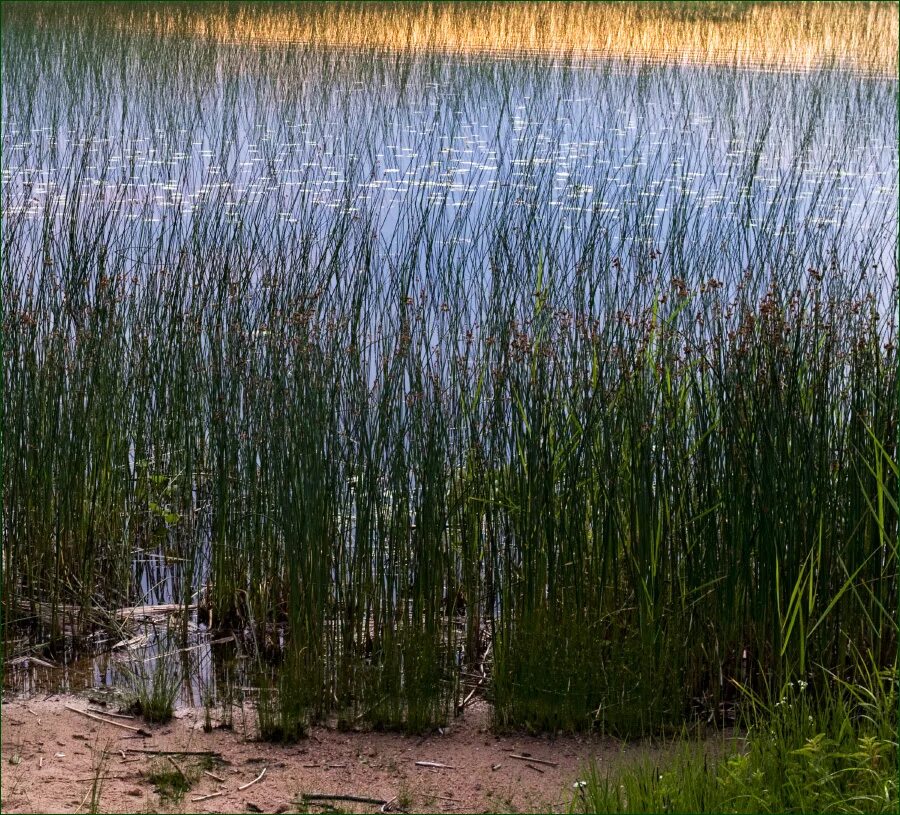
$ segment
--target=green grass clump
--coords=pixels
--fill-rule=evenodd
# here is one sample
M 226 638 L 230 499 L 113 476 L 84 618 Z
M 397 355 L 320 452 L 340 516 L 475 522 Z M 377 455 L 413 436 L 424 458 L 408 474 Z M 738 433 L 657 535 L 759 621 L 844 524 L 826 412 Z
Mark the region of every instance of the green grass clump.
M 184 796 L 198 781 L 202 772 L 194 763 L 183 762 L 184 767 L 173 760 L 162 759 L 154 761 L 146 775 L 147 779 L 154 787 L 161 800 L 176 803 L 180 802 Z
M 683 742 L 664 764 L 647 762 L 605 777 L 592 765 L 584 782 L 578 782 L 571 811 L 580 812 L 638 813 L 675 812 L 743 813 L 896 812 L 900 801 L 900 785 L 898 781 L 898 674 L 895 670 L 863 672 L 868 684 L 846 682 L 824 671 L 817 688 L 803 680 L 787 683 L 778 697 L 764 703 L 757 697 L 750 698 L 747 711 L 750 724 L 742 751 L 722 757 L 711 756 L 705 749 Z
M 282 666 L 274 678 L 271 669 L 262 669 L 259 681 L 259 694 L 257 704 L 257 728 L 259 736 L 262 740 L 290 743 L 298 741 L 307 734 L 311 716 L 310 710 L 315 708 L 310 703 L 308 691 L 315 690 L 318 686 L 310 683 L 308 676 L 295 660 L 294 665 Z
M 170 655 L 153 655 L 147 660 L 139 656 L 131 659 L 127 665 L 122 666 L 122 673 L 124 678 L 126 703 L 129 710 L 141 716 L 149 723 L 165 723 L 172 719 L 181 688 L 181 676 L 176 663 Z

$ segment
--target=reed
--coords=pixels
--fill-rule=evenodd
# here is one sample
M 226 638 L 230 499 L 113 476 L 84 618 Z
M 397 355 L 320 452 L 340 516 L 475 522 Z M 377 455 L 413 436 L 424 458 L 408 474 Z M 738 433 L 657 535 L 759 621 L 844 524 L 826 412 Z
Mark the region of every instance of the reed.
M 826 672 L 813 687 L 803 680 L 768 690 L 762 697 L 752 694 L 745 712 L 747 733 L 711 755 L 709 749 L 682 739 L 673 757 L 663 763 L 646 761 L 604 778 L 597 766 L 590 766 L 577 784 L 571 807 L 572 812 L 788 812 L 836 811 L 843 812 L 893 812 L 898 803 L 897 760 L 897 667 L 877 668 L 856 652 L 853 657 L 859 664 L 858 681 L 850 683 Z

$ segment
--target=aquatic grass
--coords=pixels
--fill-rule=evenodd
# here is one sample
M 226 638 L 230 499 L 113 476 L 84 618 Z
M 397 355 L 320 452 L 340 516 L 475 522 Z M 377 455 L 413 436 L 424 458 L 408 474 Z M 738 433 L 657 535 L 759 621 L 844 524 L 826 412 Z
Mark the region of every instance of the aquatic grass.
M 128 662 L 120 666 L 120 671 L 124 679 L 124 690 L 128 709 L 152 723 L 164 723 L 171 720 L 180 694 L 183 678 L 178 664 L 172 654 L 152 653 L 147 657 L 147 649 L 141 649 L 129 655 Z M 157 649 L 161 646 L 157 640 Z
M 756 691 L 804 677 L 817 664 L 849 682 L 859 678 L 853 648 L 871 652 L 879 668 L 892 664 L 897 650 L 897 321 L 896 84 L 876 71 L 851 72 L 837 55 L 800 71 L 772 45 L 770 71 L 748 70 L 741 57 L 677 65 L 665 55 L 586 63 L 577 52 L 510 60 L 481 52 L 474 29 L 459 29 L 465 60 L 442 51 L 452 25 L 418 29 L 433 47 L 400 48 L 395 27 L 437 9 L 249 8 L 235 20 L 241 43 L 220 41 L 231 11 L 170 8 L 150 22 L 136 6 L 116 6 L 113 26 L 61 7 L 3 6 L 3 601 L 3 619 L 59 646 L 107 610 L 154 602 L 200 603 L 212 629 L 235 632 L 261 676 L 260 731 L 289 740 L 333 713 L 344 722 L 421 731 L 446 721 L 460 700 L 460 671 L 486 668 L 496 726 L 640 733 L 676 729 L 699 710 L 720 713 L 738 699 L 731 678 Z M 368 13 L 384 19 L 369 59 L 315 42 L 287 49 L 250 34 L 321 22 L 358 37 Z M 845 59 L 894 38 L 895 12 L 875 5 L 871 25 L 846 28 Z M 490 9 L 526 20 L 617 12 L 609 7 Z M 531 29 L 515 25 L 503 47 L 524 46 Z M 737 14 L 759 25 L 765 6 Z M 182 641 L 196 620 L 182 616 Z

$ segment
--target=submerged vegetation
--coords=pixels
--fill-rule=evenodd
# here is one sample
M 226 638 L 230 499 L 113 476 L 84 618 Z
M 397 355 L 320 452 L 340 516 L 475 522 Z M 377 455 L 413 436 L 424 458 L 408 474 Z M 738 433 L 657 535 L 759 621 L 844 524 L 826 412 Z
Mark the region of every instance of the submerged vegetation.
M 679 726 L 692 715 L 729 718 L 737 682 L 756 694 L 800 680 L 817 692 L 857 679 L 860 651 L 880 670 L 896 670 L 898 632 L 897 79 L 874 54 L 897 60 L 897 7 L 875 5 L 847 31 L 848 52 L 811 53 L 801 71 L 787 58 L 756 71 L 734 60 L 624 50 L 602 60 L 575 46 L 543 56 L 530 46 L 498 55 L 440 40 L 441 24 L 411 50 L 399 22 L 423 7 L 375 8 L 395 25 L 345 51 L 311 37 L 220 37 L 232 14 L 250 31 L 349 27 L 354 11 L 341 8 L 117 5 L 95 17 L 74 6 L 2 6 L 3 621 L 57 644 L 110 610 L 154 601 L 199 606 L 213 630 L 236 630 L 257 657 L 260 727 L 269 738 L 297 739 L 309 724 L 333 713 L 343 722 L 423 730 L 449 718 L 463 698 L 463 676 L 488 662 L 494 718 L 498 728 L 591 729 L 630 735 Z M 663 18 L 687 7 L 602 6 L 577 13 Z M 827 15 L 824 11 L 730 4 L 721 24 L 734 32 L 734 14 Z M 552 24 L 558 7 L 525 5 L 507 12 Z

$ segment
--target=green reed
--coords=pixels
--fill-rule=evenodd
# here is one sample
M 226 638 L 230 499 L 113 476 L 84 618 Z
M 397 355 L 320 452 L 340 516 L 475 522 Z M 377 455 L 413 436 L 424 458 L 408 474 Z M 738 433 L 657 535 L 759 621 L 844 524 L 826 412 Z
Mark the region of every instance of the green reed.
M 582 89 L 583 64 L 475 58 L 458 65 L 430 52 L 359 57 L 317 47 L 239 47 L 77 20 L 65 5 L 39 26 L 28 8 L 4 8 L 3 361 L 3 617 L 12 624 L 42 626 L 58 642 L 73 606 L 86 624 L 94 611 L 147 602 L 167 579 L 175 601 L 211 605 L 214 626 L 240 631 L 262 662 L 260 728 L 271 737 L 294 738 L 323 716 L 419 731 L 449 718 L 463 695 L 462 672 L 486 665 L 497 726 L 646 732 L 682 722 L 700 702 L 714 707 L 733 696 L 728 678 L 777 687 L 822 664 L 846 679 L 854 670 L 849 649 L 868 649 L 886 666 L 897 649 L 897 287 L 884 281 L 895 269 L 896 201 L 860 186 L 864 164 L 849 148 L 876 150 L 898 116 L 890 82 L 827 68 L 797 77 L 635 63 L 592 66 L 599 117 L 617 124 L 636 114 L 634 160 L 613 168 L 595 146 L 559 190 L 550 156 L 569 148 L 562 118 L 511 139 L 519 104 L 536 120 Z M 487 131 L 497 168 L 471 167 L 471 184 L 496 180 L 488 205 L 452 207 L 450 146 L 470 132 L 463 114 L 485 104 L 501 118 Z M 405 161 L 416 171 L 433 162 L 436 182 L 406 188 L 389 233 L 380 232 L 390 188 L 360 194 L 405 126 L 415 129 Z M 820 225 L 845 185 L 867 202 Z M 172 569 L 160 579 L 134 566 L 134 552 L 157 553 Z M 671 134 L 656 143 L 645 120 L 663 97 L 672 104 L 659 114 Z M 709 112 L 721 144 L 696 140 L 688 125 Z M 438 79 L 448 89 L 424 125 L 418 106 Z M 667 145 L 677 147 L 682 177 L 664 190 L 657 182 L 672 166 Z M 554 195 L 581 202 L 589 187 L 595 203 L 555 216 Z M 42 192 L 35 168 L 52 168 L 64 197 Z M 209 151 L 215 172 L 183 159 L 196 141 Z M 615 215 L 601 202 L 621 188 L 634 198 Z M 730 199 L 717 201 L 718 182 L 704 161 L 724 167 Z M 828 170 L 845 159 L 854 170 L 807 174 L 814 158 Z M 772 110 L 744 102 L 774 90 Z M 370 94 L 365 117 L 356 86 Z M 189 209 L 178 198 L 200 188 Z
M 802 812 L 825 811 L 856 812 L 893 812 L 898 800 L 897 763 L 897 667 L 878 668 L 854 651 L 858 680 L 849 683 L 825 671 L 813 685 L 803 679 L 765 690 L 762 696 L 748 693 L 743 734 L 729 737 L 719 750 L 684 739 L 665 762 L 644 761 L 603 777 L 598 767 L 591 765 L 576 786 L 570 809 L 575 812 Z

